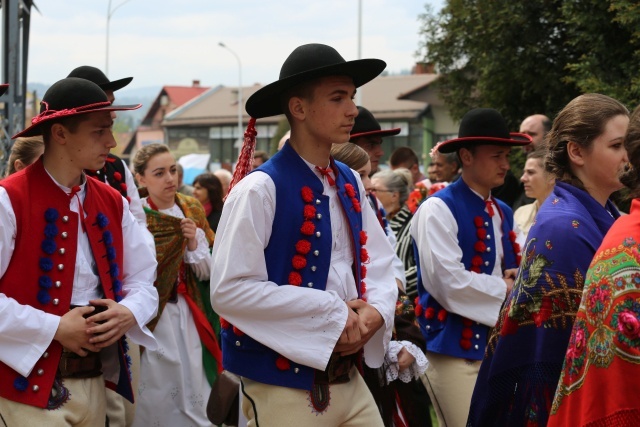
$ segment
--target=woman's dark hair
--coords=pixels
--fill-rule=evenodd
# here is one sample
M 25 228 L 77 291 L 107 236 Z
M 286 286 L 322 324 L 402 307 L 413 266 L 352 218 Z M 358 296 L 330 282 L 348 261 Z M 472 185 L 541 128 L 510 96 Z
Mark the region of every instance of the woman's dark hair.
M 222 184 L 221 183 L 217 176 L 212 173 L 207 172 L 199 175 L 194 179 L 193 184 L 194 185 L 198 184 L 207 190 L 209 201 L 211 204 L 213 211 L 221 211 L 223 206 Z
M 584 186 L 579 178 L 575 176 L 572 170 L 567 148 L 568 142 L 573 142 L 584 148 L 590 148 L 594 140 L 604 132 L 607 121 L 619 115 L 630 116 L 627 108 L 616 100 L 605 95 L 592 93 L 578 96 L 567 104 L 560 112 L 554 121 L 551 129 L 545 137 L 544 144 L 547 149 L 547 153 L 545 161 L 545 169 L 560 181 L 568 183 L 584 190 Z
M 631 116 L 624 142 L 624 146 L 627 151 L 630 166 L 620 178 L 621 182 L 630 189 L 630 197 L 640 197 L 640 106 L 634 110 Z

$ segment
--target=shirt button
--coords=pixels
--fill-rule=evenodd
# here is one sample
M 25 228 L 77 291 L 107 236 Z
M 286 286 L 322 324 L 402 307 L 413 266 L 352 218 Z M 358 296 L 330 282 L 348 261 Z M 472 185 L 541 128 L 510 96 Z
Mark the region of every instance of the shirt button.
M 486 238 L 488 239 L 486 240 L 491 240 L 491 235 L 488 234 Z
M 316 266 L 312 266 L 311 269 L 311 271 L 315 272 L 317 269 L 317 267 Z
M 485 261 L 484 265 L 487 266 L 491 265 L 490 264 L 489 261 Z
M 475 350 L 478 350 L 479 348 L 480 347 L 476 344 L 474 347 Z
M 321 219 L 322 218 L 322 214 L 318 213 L 316 216 L 317 219 Z
M 488 227 L 489 225 L 488 221 L 487 223 L 486 221 L 484 224 L 485 227 Z
M 54 298 L 52 302 L 54 306 L 57 306 L 59 304 L 59 300 L 58 298 Z
M 42 376 L 44 374 L 44 370 L 42 369 L 38 369 L 37 371 L 37 375 L 40 376 Z
M 309 287 L 313 287 L 313 282 L 310 282 L 306 285 Z
M 62 287 L 61 286 L 61 282 L 60 281 L 56 281 L 55 283 L 55 287 L 58 288 Z
M 486 250 L 486 252 L 491 252 L 491 247 L 487 247 Z
M 475 337 L 476 339 L 480 339 L 480 335 L 478 334 L 476 334 Z
M 48 358 L 49 354 L 48 352 L 44 352 L 42 356 L 42 358 L 46 358 L 44 359 Z
M 62 217 L 62 221 L 65 223 L 67 223 L 69 221 L 69 217 L 65 215 L 65 216 Z
M 65 231 L 66 232 L 62 232 L 61 235 L 62 238 L 65 239 L 68 237 L 68 233 Z
M 63 264 L 59 264 L 57 267 L 58 270 L 61 271 L 64 269 L 64 265 Z
M 315 250 L 314 253 L 315 256 L 319 256 L 320 252 L 319 254 L 319 250 Z
M 317 238 L 321 237 L 321 232 L 319 231 L 315 233 Z
M 299 373 L 299 368 L 295 367 L 297 368 L 294 368 L 294 373 L 297 373 L 295 374 Z
M 34 393 L 35 392 L 38 392 L 39 390 L 39 386 L 37 385 L 33 385 L 32 389 Z
M 237 347 L 241 346 L 241 342 L 240 341 L 236 341 L 235 344 Z
M 316 202 L 314 202 L 318 205 L 321 204 L 321 200 L 317 199 L 316 198 Z
M 426 325 L 426 329 L 429 330 L 430 329 L 430 325 Z
M 60 248 L 59 250 L 59 254 L 62 255 L 66 254 L 65 253 L 65 248 Z

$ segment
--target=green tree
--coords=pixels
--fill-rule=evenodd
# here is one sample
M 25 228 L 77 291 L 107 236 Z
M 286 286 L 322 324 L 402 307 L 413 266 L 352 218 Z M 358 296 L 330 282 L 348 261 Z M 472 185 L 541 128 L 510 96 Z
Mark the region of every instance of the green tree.
M 506 2 L 487 0 L 449 0 L 437 15 L 428 5 L 420 16 L 422 41 L 419 52 L 425 61 L 434 63 L 442 76 L 438 83 L 442 94 L 454 117 L 460 119 L 468 109 L 479 107 L 493 107 L 502 112 L 512 129 L 516 129 L 523 118 L 534 113 L 543 113 L 553 118 L 566 103 L 581 93 L 596 92 L 607 94 L 634 108 L 640 101 L 640 5 L 628 0 L 517 0 Z

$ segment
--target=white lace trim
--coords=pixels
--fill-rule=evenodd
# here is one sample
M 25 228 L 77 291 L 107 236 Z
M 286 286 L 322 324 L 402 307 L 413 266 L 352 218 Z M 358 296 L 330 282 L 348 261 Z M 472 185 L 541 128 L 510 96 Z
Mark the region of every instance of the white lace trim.
M 428 361 L 422 350 L 414 344 L 406 340 L 404 341 L 390 341 L 385 358 L 387 384 L 398 379 L 405 383 L 408 383 L 417 378 L 426 371 L 428 365 Z M 399 372 L 398 358 L 398 354 L 403 347 L 415 358 L 414 363 L 403 371 Z

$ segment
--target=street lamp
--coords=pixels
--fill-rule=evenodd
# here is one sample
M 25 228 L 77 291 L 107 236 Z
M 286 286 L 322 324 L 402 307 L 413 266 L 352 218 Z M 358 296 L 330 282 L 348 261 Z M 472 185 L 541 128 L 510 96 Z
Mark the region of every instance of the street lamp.
M 242 145 L 243 137 L 243 125 L 242 116 L 243 118 L 242 105 L 243 101 L 242 94 L 242 67 L 241 62 L 239 57 L 233 50 L 226 46 L 223 42 L 219 42 L 218 45 L 223 48 L 229 51 L 236 59 L 238 63 L 238 89 L 237 93 L 238 101 L 238 133 L 239 137 L 238 144 L 236 148 L 240 149 Z
M 106 28 L 106 46 L 105 73 L 108 77 L 109 73 L 109 34 L 110 20 L 115 11 L 126 3 L 132 0 L 125 0 L 121 3 L 112 9 L 111 8 L 111 4 L 112 0 L 109 0 L 108 3 L 107 19 Z

